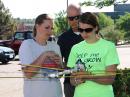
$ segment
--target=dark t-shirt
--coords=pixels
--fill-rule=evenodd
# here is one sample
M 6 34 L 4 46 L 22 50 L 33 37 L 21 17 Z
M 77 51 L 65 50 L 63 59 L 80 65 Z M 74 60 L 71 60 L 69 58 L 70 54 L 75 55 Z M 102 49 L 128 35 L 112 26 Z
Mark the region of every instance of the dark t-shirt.
M 64 59 L 65 63 L 67 63 L 68 59 L 72 46 L 82 41 L 83 40 L 81 36 L 82 35 L 78 35 L 74 33 L 72 29 L 69 29 L 69 30 L 65 32 L 58 37 L 58 42 L 57 42 L 60 47 L 61 52 L 62 56 Z M 70 82 L 70 79 L 69 78 L 65 78 L 65 82 Z

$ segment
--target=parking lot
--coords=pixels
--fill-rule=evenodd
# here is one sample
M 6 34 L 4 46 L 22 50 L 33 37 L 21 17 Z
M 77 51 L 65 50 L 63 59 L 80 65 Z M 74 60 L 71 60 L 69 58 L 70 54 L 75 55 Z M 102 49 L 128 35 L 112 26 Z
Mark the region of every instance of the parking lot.
M 11 77 L 22 77 L 21 66 L 17 64 L 19 64 L 19 60 L 17 59 L 13 61 L 10 61 L 8 64 L 4 65 L 1 63 L 0 64 L 0 77 L 8 77 L 6 78 L 0 78 L 0 97 L 23 97 L 23 79 L 21 78 L 8 78 Z M 130 59 L 129 61 L 130 55 L 130 48 L 129 46 L 127 47 L 119 47 L 117 48 L 119 56 L 121 63 L 122 64 L 117 67 L 119 68 L 126 68 L 124 67 L 130 68 Z M 62 81 L 63 83 L 63 78 Z
M 23 87 L 23 79 L 21 78 L 0 78 L 0 97 L 23 97 L 22 89 Z M 6 65 L 4 65 L 0 64 L 0 77 L 14 77 L 19 76 L 17 77 L 22 77 L 22 75 L 21 71 L 18 70 L 21 70 L 19 64 L 18 66 L 19 61 L 11 61 Z

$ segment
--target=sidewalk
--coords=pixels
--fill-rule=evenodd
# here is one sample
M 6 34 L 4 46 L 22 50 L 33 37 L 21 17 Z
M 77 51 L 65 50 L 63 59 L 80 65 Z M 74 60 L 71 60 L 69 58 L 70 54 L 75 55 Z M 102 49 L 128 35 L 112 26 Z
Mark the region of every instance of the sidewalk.
M 126 44 L 128 45 L 119 45 L 115 47 L 120 48 L 130 47 L 130 44 Z

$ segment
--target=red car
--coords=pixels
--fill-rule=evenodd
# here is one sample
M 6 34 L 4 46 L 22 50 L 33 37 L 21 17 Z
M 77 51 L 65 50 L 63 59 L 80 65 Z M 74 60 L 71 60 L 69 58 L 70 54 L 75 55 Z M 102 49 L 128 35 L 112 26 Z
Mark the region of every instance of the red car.
M 23 40 L 27 39 L 31 39 L 33 36 L 32 31 L 24 31 L 22 32 L 15 32 L 15 33 L 12 38 L 11 40 L 4 40 L 0 41 L 0 45 L 1 45 L 12 48 L 14 50 L 15 54 L 16 55 L 17 55 L 21 44 L 23 41 Z

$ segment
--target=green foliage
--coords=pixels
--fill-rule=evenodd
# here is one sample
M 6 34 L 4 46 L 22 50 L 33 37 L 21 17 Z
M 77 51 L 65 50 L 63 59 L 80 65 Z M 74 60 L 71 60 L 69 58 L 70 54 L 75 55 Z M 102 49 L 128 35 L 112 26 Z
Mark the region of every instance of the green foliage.
M 98 20 L 100 25 L 100 29 L 102 29 L 108 26 L 113 25 L 114 25 L 114 21 L 115 20 L 111 19 L 112 18 L 103 13 L 99 13 L 98 16 Z
M 118 70 L 117 73 L 115 80 L 114 84 L 113 82 L 113 87 L 115 95 L 115 97 L 130 97 L 130 70 L 126 69 L 124 70 Z
M 126 12 L 125 15 L 121 16 L 120 17 L 120 18 L 116 20 L 116 24 L 118 29 L 126 31 L 130 31 L 130 13 Z
M 125 15 L 121 16 L 120 17 L 120 18 L 116 20 L 116 28 L 120 30 L 124 30 L 123 31 L 125 34 L 125 38 L 129 40 L 130 40 L 130 13 L 126 12 Z
M 124 35 L 125 34 L 121 33 L 122 32 L 116 29 L 115 28 L 114 24 L 114 20 L 112 19 L 108 16 L 103 13 L 99 13 L 98 16 L 98 21 L 100 25 L 100 30 L 101 28 L 100 32 L 104 38 L 115 43 L 116 45 L 117 43 L 120 39 L 123 39 Z
M 130 43 L 130 31 L 126 33 L 125 32 L 125 36 L 124 34 L 125 39 L 129 41 Z
M 122 39 L 123 39 L 124 34 L 119 31 L 120 30 L 114 29 L 114 25 L 110 25 L 112 26 L 107 26 L 106 28 L 102 29 L 100 33 L 102 34 L 104 38 L 115 43 L 116 45 L 118 41 Z
M 82 3 L 80 3 L 80 6 L 85 6 L 83 5 L 88 6 L 94 6 L 99 8 L 103 8 L 105 6 L 109 6 L 120 3 L 124 3 L 128 1 L 129 0 L 97 0 L 95 1 L 91 0 L 87 0 Z
M 55 35 L 59 35 L 67 30 L 69 26 L 67 20 L 66 16 L 66 12 L 64 11 L 60 11 L 59 13 L 55 15 L 56 19 L 55 17 L 54 24 L 54 31 Z
M 9 37 L 10 35 L 11 33 L 12 35 L 11 31 L 12 33 L 15 29 L 15 25 L 16 26 L 15 22 L 11 16 L 10 12 L 9 14 L 9 9 L 6 9 L 4 5 L 1 0 L 0 1 L 0 34 L 4 34 L 9 33 L 5 36 Z

